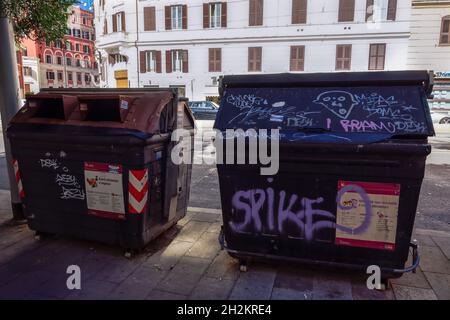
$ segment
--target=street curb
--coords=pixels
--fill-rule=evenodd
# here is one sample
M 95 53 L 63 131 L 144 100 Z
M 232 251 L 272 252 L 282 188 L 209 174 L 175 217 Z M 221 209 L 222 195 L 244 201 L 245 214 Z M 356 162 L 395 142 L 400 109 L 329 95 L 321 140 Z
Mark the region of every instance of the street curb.
M 207 213 L 220 215 L 222 214 L 222 210 L 218 209 L 208 208 L 192 207 L 188 207 L 187 210 L 188 212 L 203 213 Z

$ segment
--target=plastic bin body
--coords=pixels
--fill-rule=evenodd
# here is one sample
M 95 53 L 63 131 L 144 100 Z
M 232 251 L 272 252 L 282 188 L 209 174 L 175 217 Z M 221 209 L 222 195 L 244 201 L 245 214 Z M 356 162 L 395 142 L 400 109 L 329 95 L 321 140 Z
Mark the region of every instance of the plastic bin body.
M 22 200 L 29 227 L 37 232 L 66 235 L 121 246 L 127 249 L 139 249 L 173 225 L 186 214 L 190 189 L 191 165 L 173 166 L 168 157 L 173 146 L 170 134 L 176 127 L 177 120 L 188 128 L 193 129 L 193 121 L 184 101 L 178 101 L 175 93 L 168 91 L 158 96 L 158 92 L 146 98 L 160 98 L 162 106 L 152 116 L 156 117 L 154 129 L 129 129 L 127 123 L 133 116 L 122 122 L 114 118 L 103 120 L 109 109 L 102 110 L 103 115 L 94 120 L 88 118 L 93 116 L 88 114 L 84 120 L 51 119 L 56 114 L 48 110 L 46 114 L 37 112 L 37 116 L 26 118 L 17 117 L 12 120 L 8 132 L 22 187 Z M 100 106 L 99 99 L 107 97 L 115 99 L 118 94 L 131 94 L 140 99 L 148 93 L 144 91 L 110 90 L 103 92 L 98 89 L 92 97 L 86 96 L 86 92 L 64 91 L 64 97 L 69 96 L 77 101 L 70 118 L 80 118 L 75 114 L 86 100 L 89 106 Z M 45 105 L 50 96 L 61 96 L 61 90 L 43 92 L 41 99 Z M 141 117 L 136 108 L 147 108 L 145 102 L 138 106 L 130 101 L 130 111 Z M 171 118 L 173 113 L 172 127 L 165 127 L 163 117 Z M 38 97 L 29 98 L 29 104 Z M 193 140 L 193 131 L 189 138 Z
M 348 117 L 340 117 L 320 103 L 317 97 L 331 91 L 343 91 L 355 94 L 354 90 L 374 92 L 375 83 L 362 74 L 325 75 L 286 75 L 262 76 L 251 77 L 237 76 L 223 78 L 222 104 L 215 127 L 222 131 L 242 126 L 242 130 L 279 128 L 281 136 L 279 170 L 275 176 L 260 175 L 261 164 L 218 164 L 218 168 L 223 212 L 223 244 L 231 255 L 240 259 L 263 258 L 310 263 L 355 269 L 365 272 L 368 265 L 378 265 L 382 270 L 384 278 L 401 276 L 408 257 L 415 215 L 425 168 L 426 157 L 432 151 L 426 136 L 434 134 L 422 82 L 418 80 L 407 81 L 411 73 L 378 73 L 379 94 L 395 92 L 395 87 L 384 88 L 380 79 L 397 79 L 404 96 L 411 94 L 405 101 L 408 107 L 411 99 L 418 111 L 414 116 L 424 124 L 420 132 L 374 132 L 345 132 L 342 120 L 351 119 L 366 119 L 367 113 L 356 104 Z M 300 128 L 290 129 L 283 117 L 288 107 L 294 107 L 296 119 L 289 122 L 306 124 Z M 237 101 L 246 95 L 254 102 L 256 98 L 263 101 L 259 108 L 239 102 L 239 111 L 234 110 Z M 319 113 L 304 123 L 306 112 Z M 378 122 L 380 117 L 367 118 Z M 422 73 L 422 79 L 428 79 L 426 73 Z M 297 94 L 301 99 L 292 99 Z M 275 94 L 278 89 L 283 94 Z M 367 220 L 367 227 L 362 227 Z

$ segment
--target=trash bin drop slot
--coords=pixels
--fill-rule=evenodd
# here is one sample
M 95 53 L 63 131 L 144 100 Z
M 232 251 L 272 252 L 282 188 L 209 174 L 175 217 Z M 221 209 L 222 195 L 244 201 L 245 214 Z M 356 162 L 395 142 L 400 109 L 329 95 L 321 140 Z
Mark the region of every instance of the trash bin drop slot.
M 116 96 L 90 96 L 86 97 L 79 97 L 79 108 L 81 120 L 86 121 L 100 122 L 104 121 L 121 122 L 125 122 L 128 113 L 136 97 Z

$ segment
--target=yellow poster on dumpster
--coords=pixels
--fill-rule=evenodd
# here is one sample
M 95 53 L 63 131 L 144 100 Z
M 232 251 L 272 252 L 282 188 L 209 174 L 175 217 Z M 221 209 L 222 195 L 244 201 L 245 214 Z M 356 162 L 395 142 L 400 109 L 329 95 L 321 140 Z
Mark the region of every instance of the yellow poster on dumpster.
M 378 249 L 391 250 L 395 250 L 396 235 L 400 192 L 400 185 L 391 183 L 356 182 L 352 181 L 338 181 L 338 197 L 336 221 L 336 245 L 340 245 Z

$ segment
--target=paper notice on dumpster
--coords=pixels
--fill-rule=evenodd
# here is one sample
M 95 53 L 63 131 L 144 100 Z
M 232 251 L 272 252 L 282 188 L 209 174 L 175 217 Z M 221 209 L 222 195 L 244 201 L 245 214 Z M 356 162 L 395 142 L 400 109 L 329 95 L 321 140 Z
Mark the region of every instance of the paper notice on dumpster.
M 116 219 L 125 219 L 125 213 L 123 189 L 122 178 L 122 166 L 102 163 L 85 162 L 84 169 L 86 192 L 88 212 L 89 214 L 102 217 Z
M 400 190 L 400 184 L 366 182 L 338 181 L 338 199 L 336 221 L 336 237 L 335 244 L 341 245 L 389 250 L 395 250 L 395 245 L 397 225 Z

